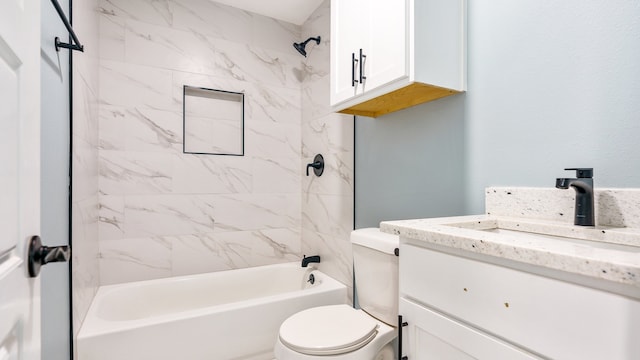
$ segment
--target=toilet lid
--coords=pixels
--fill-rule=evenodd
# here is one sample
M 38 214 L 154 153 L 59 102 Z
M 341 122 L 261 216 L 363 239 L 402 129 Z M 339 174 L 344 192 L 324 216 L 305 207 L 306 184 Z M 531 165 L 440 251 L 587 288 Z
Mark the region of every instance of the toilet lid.
M 305 310 L 293 315 L 283 322 L 280 328 L 280 339 L 283 344 L 293 350 L 307 355 L 336 355 L 356 350 L 366 345 L 376 336 L 378 325 L 375 320 L 362 311 L 354 309 L 347 305 L 334 305 L 313 308 Z

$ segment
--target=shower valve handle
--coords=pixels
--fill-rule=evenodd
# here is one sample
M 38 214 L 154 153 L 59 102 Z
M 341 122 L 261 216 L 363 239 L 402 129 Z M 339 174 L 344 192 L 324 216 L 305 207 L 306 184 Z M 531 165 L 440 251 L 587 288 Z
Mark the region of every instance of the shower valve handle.
M 314 162 L 312 163 L 307 164 L 306 169 L 306 176 L 309 176 L 309 168 L 314 168 L 314 174 L 317 176 L 321 176 L 323 172 L 324 168 L 324 160 L 322 155 L 321 154 L 317 154 L 314 158 Z
M 321 163 L 319 162 L 313 162 L 315 163 L 311 163 L 307 164 L 306 171 L 306 176 L 309 176 L 309 168 L 312 167 L 315 169 L 320 169 L 321 165 Z

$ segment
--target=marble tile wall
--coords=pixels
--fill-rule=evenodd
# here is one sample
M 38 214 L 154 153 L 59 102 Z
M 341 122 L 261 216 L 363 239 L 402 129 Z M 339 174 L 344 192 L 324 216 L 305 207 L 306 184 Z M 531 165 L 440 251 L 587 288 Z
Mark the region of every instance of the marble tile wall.
M 97 0 L 73 1 L 73 27 L 85 47 L 84 53 L 72 52 L 73 64 L 73 101 L 72 114 L 73 118 L 72 135 L 72 202 L 71 206 L 72 228 L 72 278 L 73 334 L 77 334 L 100 283 L 98 260 L 98 219 L 99 205 L 98 174 L 98 129 L 99 107 L 98 100 L 99 82 L 98 67 L 99 63 L 98 26 Z
M 302 245 L 303 253 L 310 255 L 320 254 L 322 259 L 320 269 L 352 288 L 352 253 L 349 237 L 354 225 L 354 116 L 332 113 L 329 103 L 330 79 L 330 1 L 326 0 L 303 25 L 301 39 L 321 35 L 322 41 L 320 45 L 310 42 L 306 47 L 308 55 L 304 64 L 304 78 L 302 84 L 302 165 L 312 162 L 315 154 L 321 153 L 325 160 L 325 170 L 321 177 L 311 176 L 302 178 Z
M 99 0 L 100 37 L 99 236 L 101 285 L 245 267 L 298 260 L 302 254 L 301 225 L 307 216 L 320 217 L 303 211 L 301 187 L 304 158 L 300 155 L 317 149 L 301 149 L 303 116 L 321 132 L 323 125 L 302 112 L 302 85 L 306 78 L 316 77 L 291 45 L 302 37 L 300 27 L 205 0 L 158 1 Z M 182 97 L 183 85 L 245 93 L 245 156 L 229 156 L 182 154 Z M 307 184 L 313 197 L 326 197 L 335 203 L 341 194 L 322 194 L 321 185 Z M 341 173 L 325 177 L 339 183 Z M 328 71 L 328 56 L 321 72 Z M 325 146 L 328 139 L 316 138 Z M 332 220 L 325 214 L 324 222 Z

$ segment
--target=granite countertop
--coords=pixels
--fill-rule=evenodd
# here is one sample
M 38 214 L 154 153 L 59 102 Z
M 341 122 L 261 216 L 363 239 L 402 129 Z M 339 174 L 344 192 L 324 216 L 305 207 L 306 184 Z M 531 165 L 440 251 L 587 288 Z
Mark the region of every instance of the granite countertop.
M 484 256 L 494 257 L 603 280 L 640 289 L 640 229 L 636 228 L 603 226 L 591 227 L 583 227 L 561 222 L 544 219 L 515 218 L 491 215 L 466 216 L 381 222 L 380 227 L 381 231 L 412 239 L 427 246 L 432 245 L 442 248 L 468 252 Z

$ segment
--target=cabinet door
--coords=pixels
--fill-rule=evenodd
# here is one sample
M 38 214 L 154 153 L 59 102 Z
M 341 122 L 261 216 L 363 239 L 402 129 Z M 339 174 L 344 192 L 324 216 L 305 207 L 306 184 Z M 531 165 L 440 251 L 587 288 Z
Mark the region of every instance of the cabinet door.
M 400 330 L 403 334 L 402 355 L 407 356 L 409 360 L 470 360 L 474 359 L 487 360 L 528 360 L 541 359 L 534 355 L 482 332 L 404 298 L 400 298 L 400 313 L 408 325 Z
M 362 86 L 359 82 L 359 51 L 366 36 L 366 26 L 369 15 L 369 4 L 362 0 L 331 0 L 331 105 L 337 104 L 362 93 Z M 354 57 L 357 62 L 353 63 Z
M 364 85 L 364 92 L 373 90 L 383 85 L 407 76 L 409 67 L 408 48 L 409 31 L 408 24 L 408 0 L 375 0 L 368 3 L 370 10 L 367 27 L 368 36 L 361 46 L 365 55 L 363 70 L 366 78 Z

